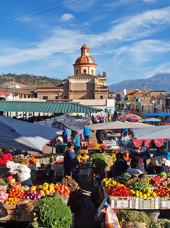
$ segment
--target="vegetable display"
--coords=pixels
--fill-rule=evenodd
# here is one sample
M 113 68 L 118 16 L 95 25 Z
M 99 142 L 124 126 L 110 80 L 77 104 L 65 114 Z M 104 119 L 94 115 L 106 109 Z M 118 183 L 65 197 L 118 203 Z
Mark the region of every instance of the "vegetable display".
M 100 174 L 100 171 L 105 169 L 105 166 L 106 168 L 108 164 L 107 162 L 106 155 L 104 154 L 97 153 L 92 155 L 93 163 L 93 167 L 94 171 L 96 174 Z
M 46 197 L 48 198 L 44 198 L 40 201 L 36 201 L 35 208 L 35 212 L 34 221 L 30 224 L 34 227 L 38 227 L 55 228 L 70 228 L 70 227 L 72 223 L 72 214 L 70 208 L 62 203 L 59 199 L 51 197 Z

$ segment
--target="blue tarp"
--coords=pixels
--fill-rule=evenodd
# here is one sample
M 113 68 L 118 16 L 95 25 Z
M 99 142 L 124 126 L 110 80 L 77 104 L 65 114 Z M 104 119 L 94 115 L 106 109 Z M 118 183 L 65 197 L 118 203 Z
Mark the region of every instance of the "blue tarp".
M 43 125 L 48 127 L 59 128 L 61 127 L 61 124 L 65 127 L 70 129 L 74 131 L 77 131 L 82 129 L 87 125 L 90 120 L 90 118 L 76 117 L 64 115 L 60 115 L 62 116 L 54 117 L 50 118 L 43 121 L 36 122 L 36 124 Z
M 153 116 L 170 116 L 170 113 L 160 112 L 161 113 L 156 113 L 144 114 L 142 115 Z
M 47 127 L 38 125 L 24 121 L 14 119 L 9 117 L 1 116 L 0 117 L 0 148 L 13 148 L 21 150 L 36 151 L 43 151 L 43 149 L 48 142 L 54 138 L 58 136 L 57 135 L 62 133 L 62 130 Z

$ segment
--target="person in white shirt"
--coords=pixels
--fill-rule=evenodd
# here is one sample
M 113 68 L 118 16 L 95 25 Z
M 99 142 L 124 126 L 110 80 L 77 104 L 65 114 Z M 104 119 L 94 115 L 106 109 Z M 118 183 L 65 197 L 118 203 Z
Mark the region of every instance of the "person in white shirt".
M 126 132 L 125 130 L 122 135 L 121 140 L 122 151 L 124 151 L 125 150 L 127 146 L 130 141 L 128 134 L 127 130 Z

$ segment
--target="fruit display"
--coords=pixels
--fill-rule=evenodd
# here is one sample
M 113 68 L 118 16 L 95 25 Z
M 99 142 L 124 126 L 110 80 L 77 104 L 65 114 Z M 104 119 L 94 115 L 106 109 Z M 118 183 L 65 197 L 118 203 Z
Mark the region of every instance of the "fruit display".
M 96 144 L 97 146 L 97 141 L 89 141 L 88 144 L 88 148 L 95 148 Z M 99 143 L 99 145 L 100 145 L 100 144 Z
M 165 176 L 148 176 L 134 177 L 127 173 L 124 173 L 115 180 L 114 178 L 104 179 L 103 178 L 102 184 L 106 191 L 110 196 L 121 196 L 123 197 L 128 196 L 141 197 L 145 198 L 150 197 L 162 197 L 169 198 L 170 196 L 170 189 L 163 183 L 167 183 L 166 178 Z
M 38 159 L 35 158 L 35 155 L 32 156 L 27 158 L 26 159 L 26 163 L 29 164 L 37 164 L 38 163 Z
M 78 160 L 80 164 L 80 168 L 82 169 L 86 169 L 90 167 L 92 167 L 92 157 L 88 156 L 90 155 L 83 154 L 85 155 L 78 154 L 77 156 L 77 160 Z
M 13 158 L 13 162 L 18 163 L 24 163 L 25 165 L 26 162 L 24 156 L 18 155 L 14 155 Z

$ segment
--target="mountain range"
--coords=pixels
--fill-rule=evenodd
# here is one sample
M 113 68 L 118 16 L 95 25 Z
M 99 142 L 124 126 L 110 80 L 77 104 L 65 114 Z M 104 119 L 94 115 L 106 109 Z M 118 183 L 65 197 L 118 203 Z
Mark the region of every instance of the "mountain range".
M 145 84 L 145 89 L 153 89 L 156 91 L 166 91 L 166 92 L 170 91 L 170 74 L 168 73 L 164 74 L 158 74 L 150 78 L 144 79 L 131 80 L 127 80 L 117 83 L 109 85 L 108 88 L 109 91 L 116 91 L 114 92 L 122 91 L 125 89 L 143 89 Z

